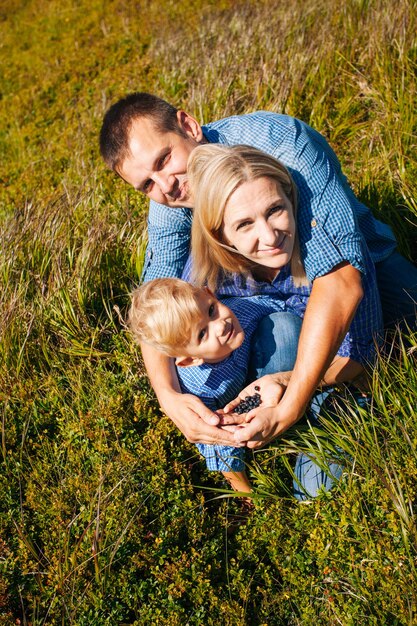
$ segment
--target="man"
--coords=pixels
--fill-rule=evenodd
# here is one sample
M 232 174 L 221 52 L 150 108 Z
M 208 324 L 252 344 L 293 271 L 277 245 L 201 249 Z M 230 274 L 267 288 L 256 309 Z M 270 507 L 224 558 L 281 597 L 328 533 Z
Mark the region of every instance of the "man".
M 344 177 L 335 154 L 322 136 L 302 122 L 288 116 L 266 112 L 231 117 L 202 127 L 193 117 L 151 94 L 137 93 L 124 98 L 110 108 L 104 118 L 100 138 L 101 151 L 105 162 L 127 182 L 151 198 L 148 225 L 149 243 L 143 280 L 169 276 L 180 276 L 189 254 L 190 232 L 193 202 L 187 182 L 187 159 L 192 150 L 202 142 L 251 145 L 273 155 L 290 170 L 299 191 L 299 236 L 306 272 L 313 285 L 300 336 L 297 357 L 291 377 L 276 377 L 275 381 L 289 386 L 278 406 L 259 410 L 253 421 L 235 435 L 216 427 L 220 420 L 194 396 L 182 395 L 171 361 L 148 346 L 141 348 L 150 379 L 163 409 L 190 441 L 231 445 L 238 441 L 251 447 L 259 447 L 282 433 L 299 419 L 347 331 L 362 296 L 361 274 L 363 270 L 362 247 L 365 238 L 376 267 L 386 324 L 404 316 L 411 324 L 415 319 L 415 303 L 417 299 L 417 269 L 397 253 L 395 238 L 389 227 L 373 218 L 369 210 L 357 200 Z M 289 351 L 297 352 L 293 338 Z M 325 248 L 326 254 L 318 254 Z

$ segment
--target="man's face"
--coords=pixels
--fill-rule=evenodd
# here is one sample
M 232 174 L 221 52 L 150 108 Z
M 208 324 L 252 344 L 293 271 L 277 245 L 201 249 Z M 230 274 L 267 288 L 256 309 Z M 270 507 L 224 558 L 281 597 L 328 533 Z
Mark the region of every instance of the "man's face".
M 188 188 L 187 177 L 187 164 L 188 158 L 193 149 L 204 139 L 199 123 L 182 111 L 178 111 L 177 117 L 180 127 L 183 131 L 183 135 L 172 132 L 161 132 L 155 129 L 153 121 L 149 118 L 140 118 L 134 121 L 131 128 L 129 146 L 130 154 L 123 162 L 118 171 L 121 177 L 139 191 L 143 192 L 151 199 L 159 203 L 172 207 L 188 207 L 192 208 L 193 204 Z

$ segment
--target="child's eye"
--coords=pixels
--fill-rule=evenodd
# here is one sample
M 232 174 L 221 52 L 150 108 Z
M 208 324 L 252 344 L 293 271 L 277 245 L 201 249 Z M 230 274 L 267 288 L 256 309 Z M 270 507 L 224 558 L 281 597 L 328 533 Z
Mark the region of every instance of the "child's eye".
M 202 329 L 199 333 L 198 337 L 198 341 L 201 342 L 204 338 L 206 334 L 206 329 Z
M 216 304 L 212 303 L 209 308 L 208 314 L 210 318 L 214 316 L 213 315 L 215 311 L 215 305 Z

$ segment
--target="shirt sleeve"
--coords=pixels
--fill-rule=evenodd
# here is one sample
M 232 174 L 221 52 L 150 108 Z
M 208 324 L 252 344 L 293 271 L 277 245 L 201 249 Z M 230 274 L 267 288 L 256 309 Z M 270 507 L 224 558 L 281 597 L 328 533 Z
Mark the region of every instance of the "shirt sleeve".
M 324 137 L 302 122 L 294 119 L 273 155 L 286 165 L 291 173 L 298 189 L 298 209 L 297 220 L 301 254 L 303 259 L 307 276 L 311 281 L 330 272 L 339 263 L 346 261 L 363 273 L 364 265 L 361 247 L 362 236 L 359 230 L 355 213 L 356 199 L 343 174 L 338 159 Z
M 180 277 L 190 252 L 191 210 L 184 208 L 172 208 L 150 201 L 148 220 L 148 244 L 146 252 L 144 268 L 142 275 L 142 281 L 146 282 L 156 278 L 169 277 Z
M 362 276 L 363 297 L 356 311 L 348 332 L 341 344 L 337 353 L 339 356 L 348 357 L 360 363 L 365 366 L 371 364 L 375 359 L 378 349 L 381 345 L 383 333 L 383 324 L 382 311 L 376 277 L 375 268 L 369 253 L 364 243 L 363 256 L 365 267 L 365 272 Z

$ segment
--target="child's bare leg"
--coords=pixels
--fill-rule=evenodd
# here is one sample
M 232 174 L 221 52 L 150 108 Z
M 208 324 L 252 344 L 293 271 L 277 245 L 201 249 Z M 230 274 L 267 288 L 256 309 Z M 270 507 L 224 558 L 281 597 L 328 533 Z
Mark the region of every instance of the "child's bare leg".
M 228 482 L 235 491 L 241 492 L 249 494 L 252 490 L 249 480 L 245 471 L 239 471 L 235 472 L 222 472 L 223 475 Z M 241 512 L 245 517 L 253 510 L 254 506 L 251 498 L 242 496 L 240 499 Z
M 225 478 L 233 489 L 236 491 L 248 493 L 252 491 L 251 486 L 249 480 L 245 471 L 227 472 L 221 472 Z

